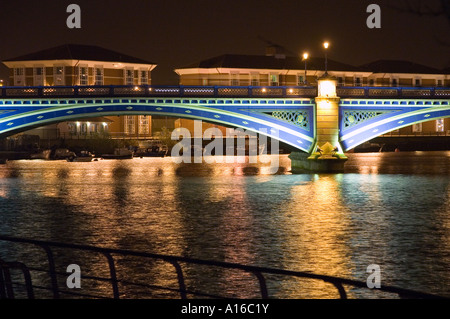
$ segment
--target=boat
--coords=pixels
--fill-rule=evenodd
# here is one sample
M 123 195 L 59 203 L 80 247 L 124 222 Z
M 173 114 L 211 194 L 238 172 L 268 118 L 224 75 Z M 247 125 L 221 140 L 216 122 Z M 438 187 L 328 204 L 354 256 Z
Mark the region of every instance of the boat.
M 133 157 L 133 152 L 126 148 L 118 148 L 114 150 L 114 154 L 103 154 L 101 157 L 104 159 L 132 159 Z
M 50 149 L 45 149 L 47 150 L 38 151 L 40 152 L 30 154 L 30 159 L 39 159 L 48 160 L 50 159 L 51 151 Z
M 66 148 L 57 148 L 59 149 L 55 149 L 54 152 L 52 152 L 51 158 L 55 160 L 62 160 L 67 159 L 71 157 L 75 156 L 75 153 Z
M 167 148 L 162 147 L 158 146 L 151 146 L 153 147 L 145 148 L 141 148 L 136 151 L 134 155 L 134 156 L 139 157 L 164 157 L 166 156 L 168 151 Z
M 74 155 L 67 158 L 67 161 L 70 162 L 90 162 L 94 159 L 94 155 L 91 153 L 87 151 L 83 151 L 78 155 Z

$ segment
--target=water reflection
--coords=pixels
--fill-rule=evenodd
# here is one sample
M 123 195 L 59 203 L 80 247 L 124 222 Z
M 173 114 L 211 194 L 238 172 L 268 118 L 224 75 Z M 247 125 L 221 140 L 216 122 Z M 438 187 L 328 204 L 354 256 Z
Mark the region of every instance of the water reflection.
M 280 157 L 280 169 L 277 175 L 270 175 L 268 165 L 238 163 L 208 164 L 173 164 L 169 158 L 141 159 L 84 163 L 70 163 L 62 161 L 16 161 L 0 166 L 0 233 L 16 236 L 95 245 L 295 270 L 365 280 L 367 265 L 378 264 L 382 267 L 383 283 L 399 285 L 408 288 L 450 295 L 448 290 L 450 259 L 450 217 L 449 152 L 441 152 L 412 158 L 412 154 L 351 154 L 345 174 L 312 174 L 290 175 L 288 157 Z M 184 267 L 188 287 L 194 290 L 206 287 L 210 293 L 225 292 L 232 297 L 256 297 L 257 282 L 251 275 L 202 267 Z M 333 298 L 337 296 L 335 288 L 322 282 L 275 278 L 268 282 L 271 296 L 286 298 Z M 166 263 L 141 263 L 136 260 L 118 263 L 118 273 L 156 285 L 176 285 L 172 266 Z M 100 266 L 104 261 L 97 259 L 87 268 L 100 272 Z M 367 296 L 358 291 L 351 291 L 350 296 Z M 70 255 L 65 260 L 79 260 L 80 256 Z M 132 296 L 131 291 L 124 289 L 124 296 Z

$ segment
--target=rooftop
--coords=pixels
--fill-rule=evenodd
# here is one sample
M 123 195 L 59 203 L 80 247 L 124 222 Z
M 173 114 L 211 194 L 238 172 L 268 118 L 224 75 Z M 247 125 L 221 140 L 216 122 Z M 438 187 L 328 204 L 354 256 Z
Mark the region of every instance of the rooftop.
M 278 70 L 282 69 L 286 70 L 293 69 L 304 69 L 304 62 L 298 57 L 290 57 L 292 56 L 280 57 L 263 55 L 247 55 L 225 54 L 220 56 L 215 57 L 204 60 L 180 68 L 178 69 L 199 68 L 234 68 L 257 69 L 274 69 Z M 347 64 L 328 59 L 328 69 L 335 71 L 364 71 L 363 69 Z M 325 58 L 311 57 L 307 61 L 307 68 L 310 70 L 323 70 L 325 65 Z
M 24 61 L 60 60 L 76 60 L 99 61 L 144 64 L 155 64 L 155 63 L 147 61 L 97 46 L 73 44 L 66 44 L 63 45 L 43 50 L 29 54 L 5 60 L 3 62 Z
M 360 66 L 360 67 L 374 73 L 402 73 L 425 74 L 445 74 L 446 72 L 442 70 L 436 69 L 431 67 L 408 61 L 398 60 L 379 60 Z

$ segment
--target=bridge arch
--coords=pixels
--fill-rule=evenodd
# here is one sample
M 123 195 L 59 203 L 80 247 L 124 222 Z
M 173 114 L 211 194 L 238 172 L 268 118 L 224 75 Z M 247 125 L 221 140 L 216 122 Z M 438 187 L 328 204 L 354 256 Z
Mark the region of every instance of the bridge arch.
M 344 151 L 350 150 L 376 137 L 411 125 L 438 119 L 450 117 L 450 100 L 355 100 L 351 100 L 342 100 L 340 106 L 340 141 Z
M 315 133 L 314 126 L 314 101 L 310 99 L 300 99 L 284 100 L 280 104 L 280 100 L 262 99 L 211 99 L 185 98 L 181 99 L 165 98 L 146 99 L 138 98 L 124 98 L 116 99 L 106 98 L 84 99 L 25 99 L 3 100 L 0 106 L 0 137 L 5 137 L 37 127 L 59 122 L 81 120 L 79 119 L 103 116 L 132 115 L 157 115 L 199 120 L 229 127 L 240 128 L 269 136 L 302 151 L 309 152 L 313 145 Z

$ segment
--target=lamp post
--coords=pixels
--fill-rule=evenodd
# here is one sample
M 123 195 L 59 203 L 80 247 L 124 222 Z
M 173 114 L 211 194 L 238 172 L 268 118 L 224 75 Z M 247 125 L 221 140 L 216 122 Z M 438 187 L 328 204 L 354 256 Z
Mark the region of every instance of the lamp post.
M 325 49 L 325 74 L 327 74 L 327 51 L 329 46 L 329 42 L 324 42 L 323 45 Z
M 305 63 L 305 69 L 304 84 L 307 85 L 307 60 L 309 56 L 309 54 L 305 52 L 304 54 L 303 52 L 303 59 Z

